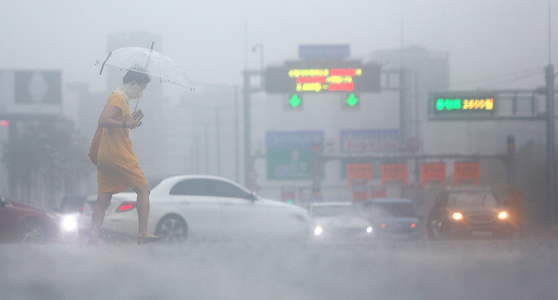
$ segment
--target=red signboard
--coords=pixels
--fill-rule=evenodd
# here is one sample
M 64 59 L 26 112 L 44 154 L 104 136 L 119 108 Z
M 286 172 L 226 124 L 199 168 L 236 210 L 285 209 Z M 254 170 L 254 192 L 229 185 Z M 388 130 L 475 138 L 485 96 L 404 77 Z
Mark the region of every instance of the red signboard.
M 352 189 L 352 198 L 353 202 L 360 201 L 364 201 L 368 200 L 368 191 L 369 189 L 366 181 L 356 181 L 352 183 L 351 191 Z
M 424 188 L 427 182 L 439 182 L 443 185 L 445 185 L 446 169 L 446 163 L 430 163 L 428 164 L 422 164 L 421 168 L 422 174 L 422 185 Z
M 386 182 L 393 181 L 401 181 L 405 187 L 407 184 L 407 164 L 381 164 L 381 183 L 383 187 Z
M 384 190 L 372 190 L 371 193 L 371 197 L 372 199 L 377 198 L 386 198 L 387 194 L 388 193 Z
M 371 163 L 362 163 L 358 164 L 348 164 L 346 165 L 347 173 L 347 177 L 349 186 L 351 186 L 351 184 L 352 180 L 357 179 L 372 179 L 373 177 L 373 164 Z
M 353 191 L 352 193 L 353 197 L 352 195 L 353 202 L 361 201 L 365 201 L 368 200 L 368 191 L 364 190 L 365 191 Z
M 473 182 L 478 186 L 480 182 L 480 162 L 456 162 L 454 165 L 454 185 L 458 185 L 460 183 Z

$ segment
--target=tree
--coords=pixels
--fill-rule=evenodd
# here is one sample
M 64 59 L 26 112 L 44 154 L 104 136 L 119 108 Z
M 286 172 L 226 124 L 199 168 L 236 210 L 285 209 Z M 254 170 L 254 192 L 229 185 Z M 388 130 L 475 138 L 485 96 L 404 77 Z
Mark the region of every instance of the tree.
M 30 200 L 32 190 L 40 189 L 37 183 L 41 182 L 44 189 L 38 192 L 52 202 L 55 191 L 61 189 L 68 190 L 80 180 L 86 179 L 93 168 L 87 157 L 83 141 L 78 140 L 74 130 L 74 123 L 61 119 L 40 122 L 36 121 L 18 123 L 18 133 L 16 137 L 4 143 L 2 151 L 2 160 L 17 186 L 16 196 L 24 201 Z

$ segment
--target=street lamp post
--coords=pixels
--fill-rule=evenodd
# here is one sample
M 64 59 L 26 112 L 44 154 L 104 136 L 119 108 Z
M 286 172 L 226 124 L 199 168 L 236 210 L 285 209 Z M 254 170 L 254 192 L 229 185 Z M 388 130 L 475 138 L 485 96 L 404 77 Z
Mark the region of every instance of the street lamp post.
M 252 52 L 256 52 L 259 48 L 260 56 L 260 71 L 263 72 L 264 66 L 264 49 L 263 44 L 259 43 L 260 44 L 255 44 L 252 48 Z

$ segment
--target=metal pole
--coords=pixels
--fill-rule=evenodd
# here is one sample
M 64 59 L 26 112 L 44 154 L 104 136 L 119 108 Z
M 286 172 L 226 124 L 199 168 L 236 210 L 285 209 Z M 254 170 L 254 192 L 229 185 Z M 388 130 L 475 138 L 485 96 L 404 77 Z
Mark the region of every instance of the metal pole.
M 250 122 L 251 115 L 250 106 L 250 75 L 247 69 L 243 72 L 244 80 L 244 87 L 243 91 L 244 95 L 244 167 L 245 165 L 244 172 L 245 181 L 244 179 L 245 186 L 249 188 L 248 186 L 249 182 L 249 174 L 252 169 L 251 152 L 251 146 L 250 144 L 251 140 L 250 131 L 251 133 Z
M 195 152 L 196 150 L 195 159 L 195 170 L 196 174 L 200 174 L 200 138 L 201 137 L 197 136 L 195 138 Z
M 16 174 L 16 170 L 10 167 L 8 171 L 9 193 L 9 197 L 12 199 L 18 199 L 18 182 L 19 180 Z M 18 137 L 18 118 L 9 118 L 9 135 L 8 139 L 11 144 L 17 143 Z
M 407 117 L 406 110 L 406 73 L 405 69 L 401 66 L 400 75 L 400 102 L 399 100 L 400 108 L 400 139 L 403 144 L 407 138 L 406 117 Z
M 260 44 L 260 71 L 263 72 L 264 66 L 264 51 L 263 44 Z
M 548 187 L 548 198 L 550 205 L 550 224 L 553 228 L 555 224 L 555 190 L 554 186 L 555 182 L 554 157 L 555 152 L 554 139 L 554 80 L 555 78 L 553 65 L 549 64 L 546 68 L 546 114 L 547 148 L 547 155 L 548 177 L 549 182 Z
M 209 175 L 209 124 L 205 123 L 204 125 L 205 141 L 205 174 L 208 175 Z
M 235 135 L 234 133 L 235 141 L 235 180 L 237 183 L 240 182 L 240 169 L 239 156 L 238 158 L 239 152 L 238 130 L 239 126 L 238 105 L 238 86 L 234 86 L 234 100 L 235 106 L 234 110 L 235 116 Z
M 216 140 L 217 146 L 216 144 L 217 171 L 217 175 L 220 176 L 221 176 L 221 160 L 220 141 L 220 136 L 219 117 L 219 107 L 216 107 Z

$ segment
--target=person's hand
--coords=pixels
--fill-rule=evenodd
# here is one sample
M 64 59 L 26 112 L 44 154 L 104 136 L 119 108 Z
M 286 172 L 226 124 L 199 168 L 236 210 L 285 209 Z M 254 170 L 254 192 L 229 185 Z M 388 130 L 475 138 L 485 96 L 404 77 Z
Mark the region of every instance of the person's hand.
M 134 111 L 132 114 L 132 116 L 127 122 L 129 128 L 131 129 L 135 129 L 135 128 L 140 126 L 141 125 L 141 121 L 143 117 L 143 114 L 141 114 L 135 118 L 134 117 L 138 112 L 139 111 Z M 139 112 L 141 112 L 140 110 Z

